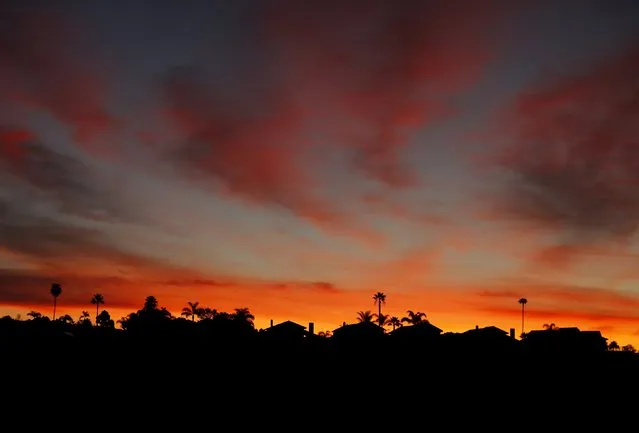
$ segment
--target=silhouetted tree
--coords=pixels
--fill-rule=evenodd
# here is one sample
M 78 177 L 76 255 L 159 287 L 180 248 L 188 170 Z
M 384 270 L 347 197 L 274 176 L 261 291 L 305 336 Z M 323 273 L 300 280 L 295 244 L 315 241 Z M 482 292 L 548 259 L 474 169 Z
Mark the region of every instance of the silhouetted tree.
M 57 321 L 65 324 L 72 325 L 75 323 L 73 318 L 68 314 L 65 314 L 57 319 Z
M 388 320 L 388 324 L 393 327 L 393 331 L 397 328 L 402 326 L 402 322 L 401 321 L 398 317 L 394 316 L 393 316 Z
M 96 321 L 97 326 L 110 329 L 114 328 L 114 322 L 111 318 L 110 315 L 107 310 L 104 310 L 97 316 Z
M 522 330 L 521 334 L 524 335 L 525 333 L 524 321 L 525 315 L 525 306 L 527 303 L 528 302 L 527 299 L 522 297 L 518 301 L 518 303 L 520 303 L 522 307 Z
M 137 319 L 137 313 L 130 313 L 129 315 L 121 317 L 116 323 L 120 324 L 121 328 L 126 331 L 129 330 L 129 324 L 134 315 Z
M 378 292 L 373 295 L 374 304 L 378 306 L 378 312 L 377 316 L 378 320 L 379 327 L 383 327 L 382 318 L 382 305 L 385 304 L 386 299 L 386 295 L 382 292 Z
M 214 309 L 207 307 L 203 307 L 205 308 L 199 308 L 196 314 L 199 318 L 203 320 L 208 319 L 213 319 L 218 313 L 216 309 Z
M 548 324 L 544 324 L 543 327 L 544 329 L 549 330 L 555 330 L 560 329 L 554 324 L 556 323 L 550 323 Z
M 388 325 L 389 325 L 388 318 L 389 320 L 389 316 L 387 315 L 381 314 L 381 316 L 377 314 L 373 314 L 373 316 L 377 322 L 379 326 L 383 328 Z
M 105 301 L 103 295 L 99 293 L 95 293 L 97 294 L 94 294 L 91 300 L 91 304 L 96 305 L 96 319 L 99 315 L 99 307 L 100 305 L 105 303 Z
M 625 345 L 620 349 L 624 352 L 636 353 L 636 350 L 633 345 L 629 344 L 627 345 Z
M 330 338 L 332 336 L 332 332 L 329 330 L 325 330 L 327 331 L 320 331 L 318 334 L 319 337 L 326 338 Z
M 161 334 L 171 329 L 168 326 L 173 316 L 165 307 L 159 308 L 157 299 L 153 296 L 148 296 L 145 300 L 142 308 L 136 312 L 130 314 L 118 320 L 124 330 L 128 332 L 146 334 Z
M 50 292 L 54 299 L 53 318 L 55 321 L 56 313 L 57 299 L 60 295 L 62 291 L 62 289 L 61 285 L 57 283 L 53 283 L 50 288 Z
M 158 309 L 158 303 L 157 299 L 153 296 L 148 296 L 145 300 L 142 310 L 146 312 L 150 312 Z
M 80 316 L 77 322 L 77 325 L 86 327 L 90 327 L 91 325 L 90 318 L 90 314 L 86 311 L 82 311 Z
M 611 341 L 608 346 L 608 350 L 614 351 L 618 351 L 620 348 L 619 344 L 615 341 Z
M 215 320 L 219 322 L 229 321 L 233 319 L 233 316 L 227 312 L 217 312 L 214 317 Z
M 233 312 L 232 318 L 234 321 L 242 324 L 246 324 L 251 327 L 255 326 L 253 322 L 255 318 L 248 308 L 236 308 L 234 314 Z
M 422 312 L 416 311 L 418 312 L 415 312 L 411 310 L 407 310 L 407 316 L 402 318 L 400 322 L 407 323 L 414 325 L 419 324 L 425 321 L 426 319 L 426 314 Z
M 372 323 L 374 318 L 374 316 L 370 310 L 366 310 L 368 311 L 361 311 L 357 312 L 357 318 L 358 322 L 363 323 Z
M 27 316 L 31 317 L 33 319 L 38 319 L 42 318 L 42 314 L 40 312 L 34 311 L 33 310 L 28 313 L 27 312 Z
M 195 316 L 198 315 L 199 317 L 199 302 L 188 302 L 188 307 L 184 307 L 182 311 L 181 315 L 187 317 L 191 317 L 191 318 L 194 323 L 195 319 Z

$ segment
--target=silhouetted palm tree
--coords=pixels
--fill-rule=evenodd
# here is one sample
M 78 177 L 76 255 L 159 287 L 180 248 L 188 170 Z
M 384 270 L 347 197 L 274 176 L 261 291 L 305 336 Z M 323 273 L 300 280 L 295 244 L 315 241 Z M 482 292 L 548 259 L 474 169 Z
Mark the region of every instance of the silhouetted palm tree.
M 551 323 L 547 324 L 544 324 L 543 327 L 544 329 L 549 330 L 557 330 L 558 328 L 555 323 Z
M 103 295 L 99 293 L 95 293 L 97 294 L 94 294 L 91 300 L 91 304 L 96 305 L 96 319 L 99 315 L 99 307 L 100 305 L 105 303 L 105 301 Z
M 366 310 L 368 311 L 359 311 L 357 314 L 357 318 L 358 322 L 363 323 L 372 323 L 374 318 L 374 316 L 370 310 Z
M 218 315 L 217 309 L 213 309 L 209 307 L 205 307 L 203 308 L 199 308 L 196 314 L 200 319 L 212 319 Z
M 249 308 L 236 308 L 232 316 L 232 320 L 242 323 L 246 323 L 247 325 L 254 326 L 254 322 L 255 316 L 250 312 Z
M 400 322 L 407 323 L 414 325 L 422 323 L 426 320 L 426 314 L 422 312 L 414 312 L 411 310 L 407 310 L 407 316 L 402 318 Z
M 181 315 L 187 317 L 191 317 L 193 322 L 195 321 L 195 316 L 200 314 L 199 313 L 199 302 L 188 302 L 188 307 L 184 307 L 182 311 Z
M 522 297 L 518 301 L 518 303 L 520 303 L 522 307 L 522 335 L 525 334 L 524 320 L 525 316 L 525 306 L 527 303 L 528 302 L 527 299 Z
M 34 311 L 33 310 L 28 313 L 27 312 L 27 316 L 32 317 L 32 319 L 38 319 L 42 318 L 42 314 L 40 312 Z
M 398 317 L 394 316 L 392 316 L 388 321 L 389 325 L 391 325 L 393 329 L 393 331 L 397 328 L 402 326 L 402 322 L 401 321 Z
M 379 326 L 383 328 L 388 325 L 389 325 L 388 318 L 389 320 L 389 316 L 388 315 L 380 314 L 382 315 L 374 314 L 373 315 Z
M 57 283 L 53 283 L 51 286 L 50 292 L 54 299 L 53 318 L 54 321 L 55 319 L 56 313 L 57 299 L 60 295 L 62 291 L 62 289 L 61 285 Z
M 378 312 L 377 316 L 378 320 L 379 327 L 383 327 L 381 309 L 382 311 L 382 304 L 385 304 L 386 299 L 386 295 L 382 292 L 378 292 L 373 296 L 374 304 L 378 306 Z
M 90 314 L 86 311 L 82 310 L 84 311 L 82 311 L 77 323 L 81 325 L 90 325 Z

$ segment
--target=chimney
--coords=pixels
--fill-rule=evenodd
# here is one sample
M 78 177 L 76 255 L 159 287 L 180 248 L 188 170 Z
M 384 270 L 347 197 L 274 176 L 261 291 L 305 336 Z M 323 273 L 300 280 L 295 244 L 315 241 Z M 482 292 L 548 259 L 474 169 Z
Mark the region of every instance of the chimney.
M 477 324 L 475 329 L 478 330 L 479 330 L 479 326 Z
M 515 339 L 515 328 L 510 328 L 510 337 L 513 339 Z
M 313 322 L 309 322 L 308 331 L 309 334 L 312 335 L 314 334 L 314 324 Z
M 273 327 L 273 319 L 271 319 L 270 322 L 270 327 Z

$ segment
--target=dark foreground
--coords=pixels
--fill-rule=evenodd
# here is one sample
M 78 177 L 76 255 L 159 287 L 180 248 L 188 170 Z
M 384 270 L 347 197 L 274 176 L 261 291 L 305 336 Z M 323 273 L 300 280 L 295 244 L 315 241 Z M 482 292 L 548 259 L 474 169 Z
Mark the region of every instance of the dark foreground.
M 61 405 L 74 411 L 66 416 L 85 417 L 94 409 L 100 426 L 105 422 L 126 425 L 142 416 L 144 429 L 164 429 L 163 424 L 195 418 L 206 424 L 213 421 L 241 431 L 253 429 L 296 431 L 416 428 L 427 430 L 513 430 L 517 426 L 524 431 L 589 430 L 627 420 L 632 426 L 639 389 L 639 356 L 630 353 L 606 352 L 595 354 L 533 354 L 520 351 L 492 352 L 439 351 L 417 346 L 353 343 L 344 346 L 205 341 L 195 339 L 175 340 L 106 339 L 102 340 L 59 340 L 2 341 L 2 370 L 4 374 L 5 396 L 10 395 L 9 404 L 3 407 L 5 416 L 16 410 L 23 421 L 42 413 L 43 407 L 57 411 Z

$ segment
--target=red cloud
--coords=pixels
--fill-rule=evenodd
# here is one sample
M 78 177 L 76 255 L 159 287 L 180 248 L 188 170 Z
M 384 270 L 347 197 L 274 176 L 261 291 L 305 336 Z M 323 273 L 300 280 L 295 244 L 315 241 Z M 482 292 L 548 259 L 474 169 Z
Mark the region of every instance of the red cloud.
M 0 103 L 44 110 L 60 121 L 73 128 L 76 139 L 82 141 L 90 139 L 110 126 L 114 120 L 106 111 L 104 107 L 105 84 L 102 77 L 97 73 L 98 67 L 90 63 L 91 58 L 85 47 L 81 46 L 86 39 L 78 27 L 74 27 L 52 9 L 47 8 L 36 10 L 5 2 L 0 8 L 2 23 L 0 30 Z
M 22 129 L 6 128 L 0 128 L 0 159 L 5 159 L 9 161 L 18 161 L 22 159 L 26 151 L 24 147 L 25 143 L 31 141 L 36 137 L 30 132 Z
M 480 4 L 452 2 L 391 2 L 374 0 L 349 2 L 337 1 L 312 2 L 272 1 L 264 14 L 263 26 L 266 30 L 265 47 L 281 67 L 290 95 L 297 95 L 308 103 L 308 112 L 313 114 L 310 123 L 320 131 L 328 143 L 336 143 L 350 149 L 354 165 L 374 179 L 391 186 L 400 187 L 415 184 L 416 178 L 401 161 L 401 150 L 413 131 L 450 110 L 450 97 L 476 81 L 488 56 L 487 46 L 489 31 L 496 22 L 496 1 Z
M 185 139 L 183 146 L 172 156 L 190 176 L 216 179 L 230 192 L 256 201 L 283 205 L 299 215 L 333 225 L 345 225 L 343 211 L 326 197 L 327 184 L 334 181 L 336 166 L 345 160 L 355 171 L 391 187 L 404 187 L 416 184 L 416 177 L 402 161 L 402 150 L 411 134 L 431 120 L 448 112 L 452 97 L 476 81 L 489 54 L 487 46 L 497 14 L 494 5 L 503 2 L 477 5 L 465 3 L 391 2 L 374 0 L 363 2 L 300 2 L 278 1 L 262 4 L 247 27 L 247 47 L 242 45 L 241 53 L 224 60 L 233 84 L 223 86 L 201 69 L 174 71 L 165 86 L 166 110 Z
M 190 166 L 190 176 L 194 178 L 213 175 L 223 182 L 229 191 L 255 200 L 278 203 L 304 216 L 323 221 L 334 219 L 336 215 L 317 199 L 313 197 L 314 184 L 308 173 L 303 169 L 295 146 L 301 141 L 300 116 L 295 107 L 282 101 L 267 99 L 268 112 L 255 114 L 252 109 L 238 110 L 226 101 L 206 89 L 203 82 L 190 71 L 181 70 L 174 73 L 166 86 L 167 95 L 170 105 L 168 113 L 174 120 L 179 128 L 188 136 L 188 141 L 176 157 Z

